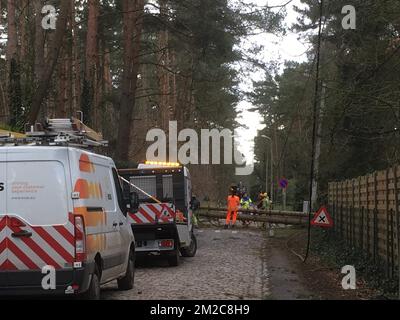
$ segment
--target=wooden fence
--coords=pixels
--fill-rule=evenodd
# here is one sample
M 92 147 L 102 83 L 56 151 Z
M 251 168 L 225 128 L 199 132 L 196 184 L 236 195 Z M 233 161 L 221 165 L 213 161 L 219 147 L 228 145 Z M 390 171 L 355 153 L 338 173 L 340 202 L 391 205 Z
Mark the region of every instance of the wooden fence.
M 399 201 L 400 195 L 400 165 L 392 168 L 354 179 L 338 182 L 333 182 L 329 184 L 329 205 L 334 221 L 334 232 L 347 242 L 349 246 L 360 249 L 376 262 L 383 262 L 386 268 L 386 273 L 389 278 L 394 277 L 396 268 L 399 264 L 400 252 L 400 205 Z

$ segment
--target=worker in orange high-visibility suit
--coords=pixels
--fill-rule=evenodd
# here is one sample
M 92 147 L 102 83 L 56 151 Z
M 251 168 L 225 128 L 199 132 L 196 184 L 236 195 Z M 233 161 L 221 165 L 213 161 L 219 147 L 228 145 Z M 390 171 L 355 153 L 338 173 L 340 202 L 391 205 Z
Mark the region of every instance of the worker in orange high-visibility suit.
M 228 208 L 226 221 L 225 228 L 226 229 L 229 227 L 234 227 L 235 223 L 236 223 L 238 211 L 240 203 L 240 198 L 233 193 L 232 194 L 228 196 L 227 201 Z

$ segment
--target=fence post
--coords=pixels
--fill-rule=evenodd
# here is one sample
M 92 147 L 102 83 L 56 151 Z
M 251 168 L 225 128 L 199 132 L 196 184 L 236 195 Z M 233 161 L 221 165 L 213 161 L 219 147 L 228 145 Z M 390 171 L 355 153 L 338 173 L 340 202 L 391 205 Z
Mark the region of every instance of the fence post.
M 357 245 L 356 230 L 356 213 L 357 211 L 355 207 L 353 207 L 353 216 L 352 220 L 353 224 L 353 236 L 352 234 L 353 240 L 353 247 L 355 247 L 356 249 Z
M 360 247 L 361 251 L 363 250 L 364 236 L 364 232 L 363 234 L 364 228 L 364 207 L 361 207 L 360 228 Z
M 394 278 L 394 270 L 395 266 L 394 257 L 394 216 L 393 209 L 390 210 L 391 224 L 391 252 L 390 250 L 391 258 L 391 278 Z
M 352 205 L 353 209 L 352 216 L 352 239 L 353 247 L 356 247 L 357 245 L 355 227 L 356 208 L 355 207 L 355 179 L 352 179 Z
M 386 220 L 387 218 L 386 225 L 386 262 L 387 278 L 391 278 L 391 251 L 392 241 L 391 243 L 392 235 L 392 231 L 391 216 L 391 212 L 389 212 L 389 170 L 388 168 L 385 172 L 385 200 Z
M 361 221 L 361 223 L 359 226 L 360 230 L 359 231 L 360 237 L 359 242 L 361 250 L 363 249 L 363 211 L 361 201 L 361 177 L 359 177 L 358 180 L 358 209 L 359 217 Z
M 367 215 L 367 257 L 370 257 L 370 211 L 368 207 L 366 213 L 367 213 L 366 217 Z
M 394 191 L 395 195 L 394 200 L 395 210 L 397 225 L 396 224 L 397 230 L 396 229 L 397 237 L 397 261 L 398 281 L 398 299 L 400 299 L 400 223 L 399 202 L 399 197 L 398 180 L 398 176 L 397 171 L 400 167 L 396 166 L 394 168 Z
M 367 229 L 367 256 L 369 259 L 371 251 L 370 250 L 370 227 L 370 215 L 369 196 L 369 178 L 368 174 L 365 178 L 366 194 L 366 205 Z
M 375 262 L 379 260 L 379 247 L 378 228 L 378 214 L 377 195 L 377 172 L 374 172 L 373 176 L 374 178 L 374 260 Z
M 352 215 L 352 208 L 350 207 L 348 207 L 347 214 L 347 224 L 348 230 L 347 234 L 348 240 L 348 244 L 351 248 L 352 246 L 352 241 L 351 237 L 352 229 L 352 225 L 351 221 Z
M 332 227 L 333 235 L 337 234 L 336 233 L 336 206 L 334 202 L 332 202 L 331 210 L 333 222 L 333 229 Z
M 350 245 L 351 247 L 351 235 L 350 237 L 351 231 L 351 208 L 349 204 L 349 182 L 350 181 L 346 180 L 346 221 L 346 227 L 347 227 L 346 231 L 347 245 Z
M 339 184 L 340 183 L 336 182 L 336 206 L 335 210 L 337 210 L 336 218 L 336 222 L 338 226 L 335 229 L 337 234 L 338 233 L 341 237 L 340 232 L 340 220 L 339 203 Z
M 388 279 L 390 276 L 390 257 L 389 259 L 390 253 L 389 254 L 390 247 L 389 243 L 390 241 L 390 235 L 389 231 L 390 225 L 389 226 L 390 218 L 390 214 L 388 210 L 386 213 L 386 220 L 387 218 L 386 225 L 386 274 Z
M 351 212 L 351 240 L 352 246 L 354 249 L 355 245 L 355 222 L 354 224 L 355 218 L 355 209 L 353 205 Z
M 342 240 L 344 237 L 343 232 L 344 234 L 343 219 L 343 203 L 341 203 L 340 208 L 340 236 Z
M 378 260 L 379 249 L 378 244 L 378 218 L 378 210 L 375 208 L 373 211 L 373 225 L 374 223 L 373 230 L 373 243 L 374 245 L 373 250 L 374 262 L 376 263 Z

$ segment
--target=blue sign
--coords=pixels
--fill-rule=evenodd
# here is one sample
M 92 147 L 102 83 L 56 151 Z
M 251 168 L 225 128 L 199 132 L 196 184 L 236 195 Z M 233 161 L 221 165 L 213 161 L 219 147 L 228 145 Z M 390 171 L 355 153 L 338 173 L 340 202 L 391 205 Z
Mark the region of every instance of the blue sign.
M 289 185 L 289 181 L 286 179 L 284 178 L 279 181 L 279 185 L 281 189 L 287 189 L 288 185 Z

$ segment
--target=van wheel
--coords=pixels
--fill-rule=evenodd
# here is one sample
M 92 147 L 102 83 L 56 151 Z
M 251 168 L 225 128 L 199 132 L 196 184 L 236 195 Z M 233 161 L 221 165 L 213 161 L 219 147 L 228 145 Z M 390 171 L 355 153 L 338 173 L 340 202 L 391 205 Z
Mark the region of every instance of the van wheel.
M 97 270 L 97 268 L 95 272 L 92 276 L 91 282 L 88 290 L 83 296 L 82 298 L 85 300 L 100 300 L 101 296 L 101 293 L 100 282 Z
M 191 238 L 191 243 L 189 247 L 183 248 L 181 249 L 181 253 L 183 257 L 193 257 L 196 255 L 197 251 L 197 240 L 193 232 L 192 231 Z
M 131 252 L 129 258 L 126 274 L 123 278 L 117 280 L 118 284 L 118 289 L 122 291 L 125 291 L 130 290 L 134 288 L 135 268 L 135 262 L 134 253 Z
M 179 266 L 180 262 L 180 251 L 181 250 L 177 249 L 168 257 L 168 262 L 169 266 L 174 267 L 175 267 Z

